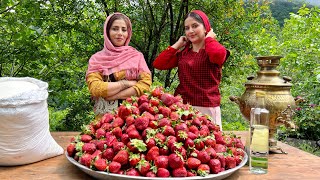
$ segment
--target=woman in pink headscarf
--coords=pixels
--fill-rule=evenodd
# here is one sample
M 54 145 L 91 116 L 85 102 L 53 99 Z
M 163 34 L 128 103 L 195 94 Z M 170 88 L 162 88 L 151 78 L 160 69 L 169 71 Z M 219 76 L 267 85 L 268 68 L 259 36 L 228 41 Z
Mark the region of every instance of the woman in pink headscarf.
M 152 83 L 150 71 L 145 61 L 143 54 L 132 47 L 128 45 L 132 35 L 132 26 L 129 18 L 123 14 L 119 13 L 115 13 L 108 16 L 104 25 L 104 48 L 100 51 L 91 56 L 86 74 L 86 81 L 89 87 L 89 91 L 95 102 L 94 109 L 96 115 L 102 115 L 113 110 L 118 107 L 120 101 L 134 95 L 139 96 L 146 90 L 149 90 L 151 83 Z
M 222 129 L 220 107 L 221 95 L 220 97 L 219 86 L 222 74 L 222 67 L 229 55 L 229 51 L 216 40 L 216 36 L 211 28 L 209 20 L 206 14 L 199 10 L 194 10 L 188 13 L 184 22 L 185 36 L 181 36 L 177 42 L 160 53 L 153 63 L 154 67 L 160 70 L 165 70 L 178 67 L 178 75 L 180 82 L 175 92 L 175 95 L 180 94 L 184 102 L 190 104 L 204 114 L 207 114 L 211 116 L 214 123 L 220 126 L 221 131 Z

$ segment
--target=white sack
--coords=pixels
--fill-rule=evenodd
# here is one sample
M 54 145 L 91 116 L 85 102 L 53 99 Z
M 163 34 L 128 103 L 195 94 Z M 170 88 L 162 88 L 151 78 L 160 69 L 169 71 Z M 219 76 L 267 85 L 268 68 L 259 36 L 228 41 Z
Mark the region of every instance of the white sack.
M 0 77 L 0 166 L 11 166 L 27 164 L 35 162 L 63 154 L 63 148 L 57 144 L 55 140 L 52 137 L 49 131 L 49 115 L 47 105 L 48 90 L 47 92 L 48 85 L 47 83 L 36 79 L 27 77 L 23 78 L 4 77 Z

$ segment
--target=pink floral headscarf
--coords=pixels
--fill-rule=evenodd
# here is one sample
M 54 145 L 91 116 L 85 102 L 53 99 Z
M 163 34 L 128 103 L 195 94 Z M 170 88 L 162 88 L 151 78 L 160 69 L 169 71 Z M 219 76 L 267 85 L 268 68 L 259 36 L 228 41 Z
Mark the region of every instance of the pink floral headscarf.
M 129 18 L 121 13 L 115 13 L 108 16 L 104 24 L 104 48 L 100 51 L 91 56 L 89 60 L 88 71 L 87 69 L 86 77 L 91 73 L 96 72 L 100 72 L 104 75 L 110 75 L 110 74 L 124 70 L 126 70 L 126 79 L 129 80 L 133 80 L 133 79 L 137 80 L 140 73 L 143 72 L 151 73 L 145 61 L 143 54 L 132 47 L 128 45 L 131 39 L 132 33 L 132 28 L 131 23 Z M 124 46 L 116 47 L 113 45 L 108 37 L 106 28 L 109 21 L 111 17 L 116 14 L 121 14 L 127 19 L 129 23 L 127 28 L 128 32 L 128 37 L 126 41 Z

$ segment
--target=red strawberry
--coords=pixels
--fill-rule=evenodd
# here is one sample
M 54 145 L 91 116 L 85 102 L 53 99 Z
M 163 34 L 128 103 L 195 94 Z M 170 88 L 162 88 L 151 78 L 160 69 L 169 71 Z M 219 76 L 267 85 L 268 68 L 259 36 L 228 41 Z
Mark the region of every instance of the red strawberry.
M 244 157 L 244 150 L 240 148 L 237 148 L 237 155 L 243 157 Z
M 178 113 L 176 112 L 171 112 L 169 116 L 171 120 L 175 121 L 179 119 L 180 119 L 180 117 Z
M 133 116 L 128 116 L 126 119 L 126 126 L 128 127 L 133 124 L 134 124 L 135 120 Z
M 200 127 L 201 125 L 200 119 L 197 117 L 195 117 L 192 121 L 192 125 L 195 125 L 196 127 Z
M 147 118 L 148 118 L 149 121 L 154 121 L 155 120 L 155 116 L 149 112 L 145 112 L 140 115 L 143 116 Z
M 141 159 L 140 154 L 130 154 L 129 159 L 129 163 L 131 167 L 135 167 Z
M 198 138 L 194 140 L 195 144 L 195 148 L 200 151 L 205 147 L 204 143 L 202 138 Z
M 197 135 L 199 132 L 199 130 L 197 126 L 193 125 L 192 124 L 189 128 L 189 131 Z
M 226 170 L 229 169 L 236 167 L 236 159 L 234 157 L 230 156 L 226 156 L 225 159 L 226 164 L 225 168 Z
M 159 148 L 159 151 L 160 155 L 167 155 L 165 156 L 169 155 L 169 150 L 167 146 L 165 145 L 163 145 L 163 146 Z
M 128 133 L 133 130 L 137 130 L 134 124 L 133 124 L 129 126 L 125 126 L 124 129 L 125 127 L 125 132 Z
M 116 118 L 115 118 L 112 124 L 112 125 L 114 128 L 117 127 L 122 127 L 124 124 L 124 120 L 122 118 L 118 117 Z
M 164 156 L 163 155 L 156 157 L 156 158 L 154 162 L 155 166 L 158 168 L 167 168 L 168 166 L 168 156 Z
M 126 171 L 126 175 L 131 176 L 141 176 L 138 170 L 134 168 L 130 168 L 130 169 Z
M 209 155 L 211 159 L 216 157 L 216 151 L 211 147 L 206 148 L 205 150 Z
M 167 141 L 167 145 L 170 150 L 174 144 L 175 143 L 177 142 L 177 138 L 174 136 L 168 136 Z
M 85 134 L 90 135 L 94 135 L 95 134 L 95 130 L 93 126 L 94 125 L 83 125 L 82 127 L 81 125 L 81 129 L 84 135 Z
M 237 165 L 238 165 L 242 162 L 243 158 L 243 156 L 235 156 L 236 164 Z
M 170 126 L 171 128 L 171 121 L 167 118 L 163 118 L 159 120 L 158 127 Z
M 105 171 L 106 170 L 108 166 L 105 159 L 96 159 L 94 162 L 94 164 L 95 168 L 99 171 Z
M 215 137 L 216 143 L 216 144 L 220 144 L 225 145 L 226 143 L 224 139 L 221 131 L 215 131 L 213 132 Z
M 88 153 L 89 154 L 93 154 L 96 150 L 96 145 L 92 143 L 85 143 L 82 147 L 82 151 Z
M 145 94 L 141 95 L 138 99 L 138 104 L 139 106 L 144 103 L 147 102 L 148 104 L 149 101 L 148 96 Z
M 238 148 L 244 149 L 244 146 L 242 142 L 240 137 L 235 139 L 236 143 L 235 146 Z
M 130 142 L 127 143 L 127 147 L 128 147 L 130 151 L 134 153 L 143 152 L 147 151 L 147 146 L 142 140 L 136 139 L 131 139 Z
M 210 136 L 208 136 L 206 137 L 204 142 L 207 147 L 215 147 L 216 143 L 216 139 L 215 141 L 214 137 Z
M 146 138 L 151 137 L 150 134 L 151 130 L 153 132 L 155 132 L 151 127 L 147 127 L 147 128 L 143 130 L 141 135 L 143 139 L 148 139 Z
M 205 137 L 209 135 L 210 134 L 210 130 L 209 129 L 206 125 L 202 125 L 199 132 L 200 136 Z
M 111 136 L 107 136 L 106 141 L 107 147 L 112 147 L 114 142 L 117 142 L 117 138 L 113 135 L 109 135 Z
M 121 164 L 119 162 L 113 161 L 109 164 L 109 172 L 114 173 L 119 173 L 120 169 L 121 169 Z
M 185 142 L 186 138 L 187 140 L 188 135 L 185 131 L 181 130 L 177 131 L 176 132 L 176 137 L 178 142 Z
M 194 141 L 191 139 L 189 138 L 188 137 L 184 143 L 185 150 L 186 149 L 188 149 L 186 150 L 191 149 L 195 147 Z
M 229 149 L 227 151 L 229 152 L 230 151 L 233 153 L 231 154 L 235 156 L 238 155 L 237 149 L 234 147 L 230 147 L 226 148 Z
M 94 128 L 95 129 L 99 129 L 101 125 L 103 122 L 102 122 L 98 120 L 95 120 L 90 123 Z
M 80 164 L 81 164 L 89 168 L 90 168 L 92 157 L 92 155 L 90 154 L 84 153 L 79 159 Z
M 157 172 L 157 177 L 169 177 L 170 175 L 170 173 L 168 169 L 163 168 L 159 168 Z
M 122 142 L 117 142 L 117 141 L 113 143 L 113 148 L 115 153 L 119 152 L 119 151 L 125 147 L 125 144 Z
M 199 151 L 198 154 L 197 158 L 201 161 L 202 164 L 205 164 L 210 161 L 210 155 L 206 152 L 208 151 L 203 150 L 201 151 Z
M 102 158 L 101 154 L 103 153 L 99 150 L 97 150 L 92 154 L 92 158 L 98 158 L 98 159 Z
M 149 121 L 149 125 L 148 126 L 153 129 L 157 129 L 158 127 L 158 122 L 155 120 L 151 121 Z
M 128 132 L 128 134 L 129 138 L 132 139 L 142 139 L 142 138 L 139 133 L 139 132 L 135 129 Z
M 154 138 L 150 138 L 146 140 L 147 149 L 149 150 L 150 149 L 154 146 L 156 146 L 156 142 Z
M 112 125 L 109 123 L 103 123 L 101 126 L 101 128 L 105 130 L 106 131 L 108 131 L 112 129 Z
M 76 147 L 74 143 L 70 143 L 67 147 L 67 152 L 70 157 L 74 157 L 74 156 L 76 152 Z
M 159 148 L 157 146 L 153 146 L 147 153 L 146 156 L 146 160 L 150 161 L 154 161 L 160 154 L 159 152 Z
M 187 160 L 186 164 L 189 169 L 196 169 L 200 166 L 201 162 L 199 159 L 191 157 L 190 156 Z
M 196 172 L 187 171 L 187 177 L 192 177 L 197 176 Z
M 145 102 L 139 105 L 139 111 L 141 114 L 145 112 L 148 112 L 151 106 L 150 105 L 148 102 Z
M 210 167 L 206 164 L 202 164 L 198 167 L 197 172 L 200 176 L 205 176 L 209 174 L 210 172 Z
M 81 136 L 81 141 L 87 143 L 91 141 L 92 139 L 93 138 L 89 135 L 86 134 L 82 135 Z
M 195 134 L 191 132 L 187 132 L 188 136 L 188 138 L 192 139 L 193 140 L 199 137 L 198 136 L 198 135 Z
M 219 160 L 217 159 L 211 159 L 208 164 L 210 168 L 211 172 L 211 173 L 216 174 L 220 172 L 221 172 L 221 164 Z
M 173 153 L 169 155 L 168 160 L 169 166 L 173 169 L 174 169 L 178 168 L 183 167 L 184 163 L 182 156 L 177 155 L 179 154 Z
M 162 114 L 156 114 L 155 116 L 155 120 L 159 120 L 163 118 L 164 118 Z
M 221 168 L 225 168 L 226 163 L 225 158 L 223 154 L 224 153 L 217 153 L 218 158 L 221 164 Z
M 140 115 L 140 112 L 138 106 L 134 104 L 132 104 L 131 108 L 132 112 L 132 115 L 130 116 L 135 115 Z
M 161 96 L 164 92 L 163 91 L 163 87 L 158 87 L 154 88 L 151 92 L 151 95 L 154 97 L 161 98 Z
M 159 106 L 158 109 L 159 109 L 159 113 L 160 113 L 165 117 L 169 117 L 171 113 L 171 109 L 168 107 L 163 106 Z
M 149 171 L 151 167 L 150 163 L 144 159 L 141 159 L 138 164 L 137 167 L 137 168 L 142 175 L 145 176 Z
M 128 164 L 129 160 L 129 153 L 125 150 L 120 150 L 115 156 L 113 159 L 113 161 L 119 162 L 121 165 L 125 165 Z
M 214 149 L 216 152 L 217 153 L 221 153 L 226 152 L 226 147 L 224 145 L 220 144 L 216 144 L 214 147 Z
M 161 96 L 161 100 L 165 105 L 169 107 L 170 106 L 174 103 L 178 101 L 177 100 L 172 94 L 167 93 L 163 93 Z
M 149 123 L 149 119 L 147 117 L 141 116 L 139 117 L 137 117 L 134 124 L 137 130 L 143 131 L 143 130 L 147 128 Z
M 104 151 L 107 147 L 107 141 L 105 140 L 99 140 L 96 144 L 97 149 L 101 150 L 99 151 Z
M 151 97 L 149 101 L 149 103 L 153 106 L 157 106 L 155 107 L 159 106 L 159 99 L 154 97 Z
M 108 113 L 104 114 L 104 115 L 101 119 L 101 121 L 105 122 L 103 123 L 108 123 L 112 122 L 113 118 L 114 120 L 114 115 L 110 113 Z
M 130 140 L 129 136 L 127 135 L 129 134 L 122 134 L 121 138 L 121 142 L 124 142 L 122 143 L 127 144 Z
M 159 113 L 159 110 L 157 106 L 153 106 L 149 108 L 148 112 L 153 115 L 155 115 Z
M 178 152 L 182 157 L 186 157 L 186 151 L 184 147 L 182 142 L 178 142 L 180 143 L 174 143 L 173 147 L 172 145 L 170 151 L 172 152 Z
M 188 127 L 186 123 L 181 123 L 177 125 L 174 127 L 174 128 L 176 132 L 180 131 L 181 130 L 186 132 L 190 131 L 188 129 Z
M 155 135 L 155 139 L 158 144 L 164 144 L 166 140 L 166 138 L 162 133 L 158 133 Z
M 181 167 L 179 168 L 173 169 L 172 174 L 173 177 L 187 177 L 187 171 L 185 167 Z
M 170 135 L 174 136 L 175 135 L 175 131 L 174 130 L 171 126 L 166 125 L 163 127 L 163 132 L 161 133 L 165 136 L 170 136 Z
M 112 148 L 108 148 L 103 151 L 101 156 L 103 157 L 101 158 L 108 159 L 106 160 L 111 161 L 114 157 L 114 150 Z
M 112 130 L 112 134 L 116 136 L 116 138 L 121 138 L 122 134 L 122 129 L 120 127 L 116 127 Z
M 156 177 L 156 174 L 154 172 L 150 171 L 144 176 L 149 177 Z
M 129 103 L 124 101 L 118 108 L 118 115 L 121 119 L 125 119 L 132 114 L 131 106 L 133 106 Z
M 100 128 L 96 130 L 95 137 L 98 139 L 104 138 L 106 133 L 106 131 L 104 129 Z

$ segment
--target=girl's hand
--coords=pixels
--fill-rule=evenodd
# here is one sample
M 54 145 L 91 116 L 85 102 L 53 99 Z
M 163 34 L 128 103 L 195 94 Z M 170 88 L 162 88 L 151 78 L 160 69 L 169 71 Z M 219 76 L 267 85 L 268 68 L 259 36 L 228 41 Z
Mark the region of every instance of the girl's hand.
M 213 29 L 212 29 L 207 33 L 206 37 L 213 37 L 211 38 L 216 39 L 217 37 L 217 36 L 213 31 Z
M 177 42 L 171 46 L 171 47 L 175 49 L 179 49 L 185 46 L 188 41 L 187 37 L 185 36 L 181 36 Z

